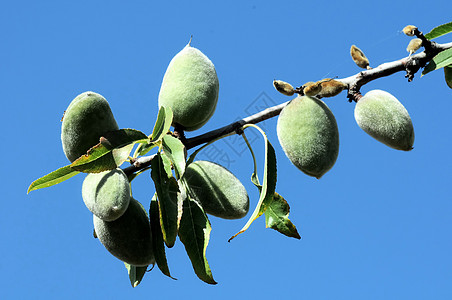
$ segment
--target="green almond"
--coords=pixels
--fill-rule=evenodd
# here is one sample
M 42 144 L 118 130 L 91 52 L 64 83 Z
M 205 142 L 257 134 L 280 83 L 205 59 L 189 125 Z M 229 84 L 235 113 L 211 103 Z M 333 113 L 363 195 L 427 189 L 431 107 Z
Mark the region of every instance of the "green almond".
M 158 100 L 159 107 L 163 106 L 172 108 L 173 114 L 173 125 L 177 124 L 181 126 L 186 130 L 190 131 L 198 129 L 204 125 L 211 117 L 215 110 L 218 98 L 219 88 L 219 83 L 216 71 L 214 66 L 210 59 L 199 50 L 193 47 L 189 44 L 173 57 L 165 73 L 161 87 Z
M 119 218 L 126 210 L 130 201 L 130 185 L 127 177 L 121 169 L 116 169 L 99 173 L 91 173 L 86 176 L 82 186 L 82 197 L 87 208 L 96 216 L 105 221 L 113 221 Z
M 278 118 L 277 127 L 277 133 L 279 141 L 286 155 L 295 166 L 306 174 L 320 179 L 327 171 L 331 169 L 337 160 L 339 149 L 339 134 L 337 124 L 334 115 L 324 102 L 314 97 L 304 96 L 299 96 L 291 101 L 281 112 Z
M 100 137 L 106 132 L 120 129 L 119 128 L 113 115 L 107 100 L 99 94 L 92 92 L 86 92 L 77 96 L 70 104 L 64 114 L 62 122 L 61 137 L 63 149 L 66 156 L 72 162 L 87 152 L 92 147 L 99 143 Z
M 109 222 L 101 220 L 95 215 L 93 215 L 93 221 L 96 234 L 99 240 L 110 253 L 122 261 L 135 266 L 146 266 L 155 263 L 152 245 L 150 222 L 148 218 L 145 210 L 141 204 L 136 200 L 132 198 L 126 212 L 120 217 L 114 221 Z
M 394 149 L 406 151 L 413 149 L 414 137 L 414 131 L 411 119 L 405 107 L 392 95 L 386 91 L 378 90 L 372 90 L 365 94 L 356 104 L 354 113 L 356 122 L 361 129 L 380 142 Z
M 201 205 L 206 213 L 225 219 L 236 219 L 244 217 L 248 213 L 249 207 L 249 198 L 245 188 L 239 180 L 229 170 L 218 164 L 207 161 L 195 161 L 187 166 L 185 173 L 184 178 L 189 188 L 190 195 L 196 199 Z

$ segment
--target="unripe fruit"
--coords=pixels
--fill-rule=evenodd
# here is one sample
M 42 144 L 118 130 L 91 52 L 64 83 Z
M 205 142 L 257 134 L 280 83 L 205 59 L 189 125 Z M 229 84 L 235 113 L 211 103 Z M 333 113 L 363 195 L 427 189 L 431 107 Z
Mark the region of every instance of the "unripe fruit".
M 212 162 L 206 161 L 196 161 L 187 166 L 184 177 L 189 189 L 189 193 L 200 203 L 206 213 L 225 219 L 238 219 L 243 217 L 248 213 L 249 207 L 249 198 L 245 188 L 239 180 L 228 170 L 222 166 Z
M 86 92 L 77 96 L 70 104 L 64 114 L 62 122 L 62 127 L 61 138 L 64 152 L 68 159 L 72 162 L 81 156 L 87 153 L 89 149 L 99 143 L 100 137 L 107 132 L 120 129 L 115 120 L 107 100 L 99 94 L 92 92 Z
M 213 63 L 199 50 L 193 47 L 189 44 L 178 53 L 171 61 L 165 73 L 161 87 L 158 102 L 159 106 L 171 107 L 173 114 L 173 125 L 179 124 L 184 129 L 190 131 L 198 129 L 206 123 L 214 113 L 218 99 L 219 87 L 218 78 Z
M 339 148 L 339 134 L 336 121 L 334 115 L 324 102 L 314 97 L 302 96 L 294 99 L 282 110 L 279 116 L 277 124 L 277 132 L 279 141 L 286 155 L 295 166 L 308 175 L 318 178 L 322 177 L 326 172 L 332 168 L 338 156 Z
M 288 96 L 292 96 L 294 93 L 294 89 L 292 85 L 286 82 L 279 80 L 274 80 L 273 83 L 274 86 L 277 91 L 283 94 Z
M 414 38 L 416 39 L 412 39 L 409 43 L 406 50 L 408 51 L 410 55 L 416 52 L 422 45 L 422 40 L 418 38 Z
M 416 26 L 412 25 L 408 25 L 402 29 L 403 33 L 407 35 L 408 36 L 414 36 L 415 34 L 415 32 L 418 28 Z
M 452 67 L 451 65 L 449 66 L 444 67 L 444 69 L 445 79 L 448 86 L 452 89 Z
M 130 199 L 130 187 L 128 179 L 124 172 L 118 168 L 116 169 L 99 173 L 91 173 L 86 176 L 82 186 L 82 197 L 87 208 L 95 215 L 104 221 L 113 221 L 123 215 L 129 205 Z
M 96 235 L 105 248 L 113 255 L 119 259 L 129 264 L 137 266 L 147 266 L 155 262 L 152 246 L 150 223 L 145 210 L 141 204 L 136 200 L 132 198 L 126 212 L 120 217 L 114 221 L 109 222 L 104 221 L 93 215 L 93 221 Z
M 362 50 L 357 47 L 354 45 L 352 45 L 350 51 L 351 56 L 353 60 L 357 65 L 358 66 L 365 69 L 371 69 L 369 65 L 369 61 L 362 51 Z
M 354 114 L 357 123 L 364 131 L 377 140 L 395 149 L 407 151 L 411 150 L 414 142 L 414 132 L 411 119 L 406 109 L 394 96 L 387 92 L 380 90 L 372 90 L 365 94 L 356 104 Z

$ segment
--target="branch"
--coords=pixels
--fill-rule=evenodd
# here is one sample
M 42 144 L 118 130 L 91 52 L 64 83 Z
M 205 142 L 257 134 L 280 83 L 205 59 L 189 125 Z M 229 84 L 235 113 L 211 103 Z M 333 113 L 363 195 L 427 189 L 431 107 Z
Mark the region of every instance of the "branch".
M 410 83 L 419 69 L 424 67 L 431 59 L 439 53 L 452 47 L 452 43 L 440 44 L 426 40 L 422 33 L 418 31 L 414 34 L 423 41 L 424 51 L 414 55 L 410 55 L 404 58 L 391 62 L 384 63 L 373 69 L 362 71 L 355 75 L 337 80 L 347 84 L 349 102 L 353 101 L 357 102 L 362 96 L 360 92 L 361 87 L 371 81 L 391 75 L 397 72 L 406 71 L 406 76 Z M 185 138 L 184 132 L 177 127 L 177 134 L 188 150 L 200 145 L 211 141 L 215 139 L 236 133 L 240 134 L 241 128 L 247 124 L 256 124 L 279 115 L 281 111 L 290 101 L 268 108 L 262 111 L 225 126 L 191 138 Z M 151 161 L 156 155 L 152 155 L 139 158 L 133 161 L 133 165 L 122 170 L 128 175 L 149 168 Z M 302 88 L 295 89 L 299 94 L 303 94 Z
M 202 144 L 213 140 L 230 134 L 235 132 L 240 134 L 240 130 L 244 125 L 249 124 L 256 124 L 263 121 L 273 117 L 279 115 L 281 111 L 290 101 L 268 108 L 262 111 L 230 124 L 215 130 L 206 133 L 192 138 L 187 138 L 185 145 L 187 150 Z
M 255 124 L 263 121 L 278 115 L 281 111 L 290 101 L 271 107 L 248 117 L 217 129 L 192 138 L 186 139 L 182 131 L 178 130 L 178 135 L 181 134 L 183 142 L 187 150 L 221 137 L 235 133 L 233 132 L 240 133 L 240 129 L 247 124 Z M 138 171 L 143 170 L 149 167 L 152 160 L 155 156 L 155 154 L 153 155 L 140 157 L 132 161 L 132 165 L 123 169 L 126 175 L 132 174 Z

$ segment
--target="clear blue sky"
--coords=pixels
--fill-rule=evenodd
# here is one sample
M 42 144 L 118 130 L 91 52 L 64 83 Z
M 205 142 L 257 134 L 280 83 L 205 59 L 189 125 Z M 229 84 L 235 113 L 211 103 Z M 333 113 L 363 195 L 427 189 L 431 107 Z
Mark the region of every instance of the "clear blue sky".
M 291 204 L 291 219 L 297 226 L 303 240 L 290 239 L 264 227 L 264 219 L 257 220 L 247 232 L 228 244 L 227 239 L 241 228 L 247 219 L 231 221 L 211 217 L 212 231 L 207 255 L 217 286 L 209 286 L 196 277 L 180 242 L 167 252 L 171 273 L 178 281 L 167 278 L 156 268 L 146 276 L 139 287 L 132 290 L 123 263 L 110 255 L 92 235 L 92 216 L 81 200 L 82 174 L 54 187 L 26 194 L 27 186 L 37 178 L 67 164 L 60 142 L 60 119 L 69 102 L 81 92 L 92 90 L 107 97 L 120 128 L 135 128 L 151 134 L 157 112 L 157 97 L 163 75 L 170 60 L 194 35 L 192 45 L 202 50 L 215 64 L 220 79 L 220 95 L 216 113 L 200 133 L 213 129 L 255 112 L 257 108 L 290 100 L 273 89 L 272 79 L 281 79 L 298 86 L 306 82 L 334 76 L 347 77 L 360 71 L 349 57 L 350 45 L 355 44 L 365 52 L 373 66 L 404 57 L 409 38 L 399 32 L 405 25 L 415 24 L 425 33 L 437 25 L 451 21 L 450 1 L 383 1 L 366 3 L 346 0 L 342 1 L 225 1 L 217 4 L 212 1 L 137 1 L 11 1 L 3 4 L 0 13 L 1 43 L 0 51 L 1 127 L 3 165 L 1 174 L 2 204 L 0 211 L 0 282 L 2 299 L 180 299 L 204 298 L 223 299 L 452 299 L 452 199 L 450 195 L 452 158 L 451 120 L 452 92 L 445 84 L 441 70 L 408 83 L 402 73 L 372 82 L 361 90 L 382 89 L 394 94 L 405 106 L 413 119 L 416 136 L 414 150 L 408 153 L 391 149 L 367 136 L 356 124 L 353 115 L 354 104 L 348 104 L 345 93 L 325 101 L 334 112 L 339 126 L 341 147 L 336 166 L 320 180 L 303 175 L 285 158 L 276 135 L 276 118 L 262 123 L 278 154 L 278 190 Z M 246 184 L 253 205 L 258 194 L 248 180 L 253 167 L 248 153 L 232 140 L 213 144 L 230 161 L 229 168 Z M 148 206 L 154 189 L 148 172 L 139 177 L 133 187 L 134 197 Z M 256 138 L 252 144 L 261 159 L 263 142 Z M 452 41 L 450 36 L 437 39 L 441 42 Z M 208 153 L 199 156 L 207 160 Z

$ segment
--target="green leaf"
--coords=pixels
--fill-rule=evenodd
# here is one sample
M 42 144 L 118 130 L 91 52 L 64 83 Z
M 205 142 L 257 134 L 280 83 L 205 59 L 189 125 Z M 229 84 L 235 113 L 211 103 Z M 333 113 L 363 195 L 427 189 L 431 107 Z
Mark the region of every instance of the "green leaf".
M 447 23 L 434 28 L 429 33 L 425 34 L 425 37 L 429 40 L 431 40 L 446 34 L 452 32 L 452 22 L 448 23 Z
M 151 201 L 149 214 L 150 216 L 150 221 L 152 233 L 152 237 L 153 247 L 154 254 L 157 265 L 163 274 L 175 280 L 170 274 L 168 266 L 165 252 L 164 241 L 162 232 L 160 224 L 159 207 L 159 203 L 155 194 Z
M 274 149 L 268 140 L 267 141 L 268 145 L 268 149 L 267 162 L 268 169 L 267 173 L 271 176 L 267 179 L 265 177 L 266 172 L 264 168 L 264 185 L 267 180 L 267 188 L 263 192 L 263 186 L 259 182 L 257 174 L 257 169 L 255 169 L 251 177 L 251 180 L 258 189 L 261 196 L 263 200 L 260 206 L 259 211 L 256 218 L 260 217 L 272 203 L 275 194 L 277 174 L 276 167 L 276 157 Z
M 161 156 L 163 164 L 164 169 L 168 177 L 169 178 L 173 176 L 172 169 L 172 163 L 170 159 L 163 153 L 161 153 Z
M 444 67 L 444 72 L 446 84 L 448 85 L 448 87 L 452 89 L 452 65 L 448 65 L 450 66 Z
M 100 143 L 88 150 L 87 154 L 80 157 L 71 164 L 71 167 L 75 170 L 88 173 L 96 173 L 113 169 L 121 165 L 128 157 L 135 143 L 140 143 L 148 141 L 148 137 L 140 131 L 132 129 L 120 129 L 120 130 L 109 132 L 100 138 Z
M 147 154 L 150 150 L 158 146 L 158 143 L 156 142 L 151 142 L 149 143 L 143 143 L 139 145 L 136 151 L 134 156 L 135 158 L 139 156 L 143 156 Z
M 172 123 L 173 117 L 173 113 L 171 108 L 166 108 L 161 106 L 159 110 L 156 122 L 152 133 L 148 142 L 149 143 L 144 143 L 139 146 L 134 157 L 142 156 L 146 154 L 153 148 L 159 145 L 161 140 L 169 131 Z
M 178 184 L 176 180 L 172 175 L 172 173 L 168 173 L 164 165 L 164 161 L 159 152 L 151 162 L 151 176 L 153 180 L 159 202 L 159 209 L 160 223 L 162 230 L 163 238 L 166 244 L 169 248 L 173 247 L 175 243 L 182 213 L 182 199 Z
M 176 174 L 176 178 L 181 178 L 185 172 L 186 160 L 186 150 L 184 144 L 178 139 L 168 134 L 163 137 L 163 152 L 171 161 L 174 167 Z
M 205 282 L 211 284 L 216 284 L 213 278 L 206 256 L 206 249 L 210 238 L 211 226 L 209 221 L 202 207 L 194 200 L 188 197 L 183 202 L 183 212 L 180 225 L 179 234 L 179 238 L 184 245 L 195 272 L 198 277 Z
M 56 170 L 32 182 L 27 191 L 27 194 L 32 191 L 52 186 L 62 182 L 78 174 L 79 172 L 72 169 L 70 165 L 63 167 Z
M 129 277 L 132 287 L 134 288 L 139 285 L 147 270 L 147 266 L 136 266 L 125 263 L 124 263 L 129 275 Z
M 260 186 L 257 174 L 257 167 L 255 161 L 254 154 L 244 134 L 242 134 L 246 142 L 250 149 L 253 156 L 254 162 L 254 171 L 252 175 L 252 182 L 258 187 L 260 195 L 258 202 L 254 211 L 245 225 L 240 231 L 229 239 L 229 242 L 238 235 L 246 231 L 252 223 L 255 220 L 262 215 L 271 204 L 275 192 L 277 176 L 276 159 L 275 151 L 273 147 L 269 141 L 264 131 L 255 125 L 250 124 L 243 127 L 244 130 L 248 127 L 252 127 L 257 128 L 264 138 L 265 142 L 265 154 L 264 167 L 263 182 Z
M 295 226 L 288 218 L 290 208 L 286 200 L 276 192 L 270 194 L 271 190 L 275 191 L 276 181 L 276 157 L 272 158 L 274 155 L 274 149 L 270 146 L 270 161 L 274 161 L 274 173 L 275 178 L 271 182 L 270 188 L 267 188 L 267 194 L 265 195 L 257 215 L 260 216 L 265 212 L 266 220 L 266 227 L 274 229 L 287 236 L 300 239 L 300 237 Z M 249 148 L 253 158 L 254 164 L 254 171 L 251 177 L 251 181 L 255 184 L 261 194 L 263 188 L 260 184 L 257 174 L 257 167 L 254 153 L 244 134 L 242 134 Z
M 160 140 L 167 134 L 171 126 L 173 119 L 173 113 L 171 109 L 172 108 L 161 106 L 159 110 L 157 118 L 152 135 L 151 136 L 151 141 L 155 141 Z
M 452 64 L 452 48 L 450 48 L 437 54 L 427 65 L 424 69 L 421 75 L 425 75 L 430 72 L 444 67 L 449 65 Z
M 127 177 L 130 183 L 137 177 L 141 174 L 147 171 L 148 169 L 149 168 L 145 168 L 135 173 L 128 174 Z
M 285 199 L 277 193 L 275 192 L 270 203 L 265 211 L 266 227 L 271 228 L 289 237 L 300 239 L 301 238 L 294 224 L 288 218 L 290 210 L 289 205 Z

